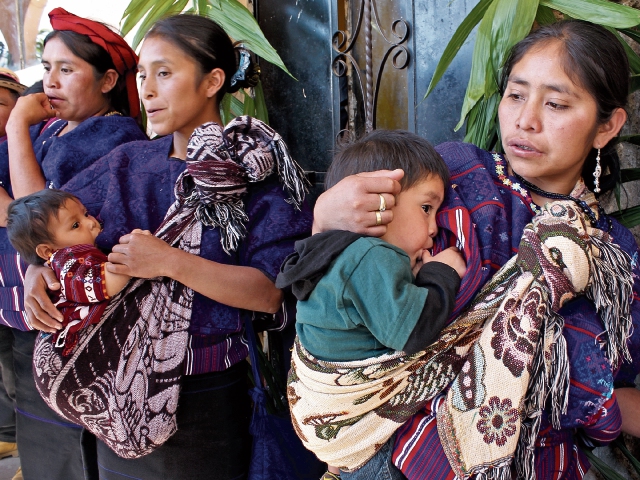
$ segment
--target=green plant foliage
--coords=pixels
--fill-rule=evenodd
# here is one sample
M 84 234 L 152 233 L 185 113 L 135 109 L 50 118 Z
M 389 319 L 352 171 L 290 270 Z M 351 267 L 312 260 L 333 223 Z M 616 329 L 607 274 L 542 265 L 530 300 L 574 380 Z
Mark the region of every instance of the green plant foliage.
M 615 28 L 629 28 L 640 24 L 640 11 L 636 9 L 622 5 L 606 0 L 540 0 L 541 5 L 557 10 L 574 18 L 588 21 L 594 23 Z
M 221 25 L 230 37 L 245 44 L 247 48 L 265 60 L 279 67 L 294 78 L 287 69 L 277 52 L 270 44 L 262 32 L 254 16 L 240 3 L 236 0 L 215 0 L 209 2 L 206 12 L 199 11 L 200 16 L 204 14 Z
M 461 117 L 456 129 L 460 128 L 466 119 L 468 120 L 465 140 L 486 149 L 490 148 L 497 137 L 496 117 L 499 100 L 499 83 L 500 70 L 511 47 L 529 33 L 538 9 L 538 0 L 493 0 L 487 8 L 479 26 L 472 59 L 472 71 L 462 108 Z
M 473 9 L 457 29 L 442 55 L 435 70 L 424 98 L 428 96 L 436 85 L 440 80 L 452 61 L 455 57 L 473 29 L 483 17 L 488 7 L 494 0 L 481 0 Z

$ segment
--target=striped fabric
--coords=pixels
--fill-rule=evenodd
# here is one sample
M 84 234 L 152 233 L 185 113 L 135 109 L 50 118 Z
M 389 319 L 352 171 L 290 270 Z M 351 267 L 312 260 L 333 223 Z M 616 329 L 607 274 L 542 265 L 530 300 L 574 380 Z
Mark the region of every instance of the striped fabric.
M 0 254 L 0 322 L 10 327 L 25 331 L 32 330 L 25 319 L 24 308 L 23 287 L 24 277 L 28 264 L 22 261 L 17 253 Z
M 60 310 L 64 317 L 62 325 L 63 329 L 53 335 L 53 344 L 57 347 L 63 347 L 62 355 L 68 355 L 77 342 L 77 332 L 89 325 L 98 323 L 107 305 L 109 299 L 106 289 L 104 266 L 108 256 L 92 245 L 76 245 L 55 251 L 51 256 L 49 264 L 60 281 L 61 287 L 59 294 L 54 298 L 56 307 Z

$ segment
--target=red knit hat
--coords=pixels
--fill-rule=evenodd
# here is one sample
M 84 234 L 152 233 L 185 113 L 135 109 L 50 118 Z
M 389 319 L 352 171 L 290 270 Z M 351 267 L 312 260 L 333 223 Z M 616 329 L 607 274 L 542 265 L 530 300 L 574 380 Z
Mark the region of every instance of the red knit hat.
M 70 13 L 62 8 L 55 8 L 49 14 L 50 21 L 54 30 L 69 31 L 88 36 L 92 42 L 105 49 L 111 57 L 117 72 L 125 78 L 129 104 L 130 116 L 136 118 L 140 113 L 139 99 L 136 82 L 136 73 L 138 58 L 135 53 L 122 37 L 101 23 L 83 18 Z

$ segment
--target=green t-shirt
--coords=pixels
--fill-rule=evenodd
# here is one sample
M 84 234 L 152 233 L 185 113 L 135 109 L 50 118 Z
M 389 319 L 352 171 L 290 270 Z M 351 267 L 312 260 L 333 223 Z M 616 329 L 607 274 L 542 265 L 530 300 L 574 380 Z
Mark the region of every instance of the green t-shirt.
M 415 285 L 408 255 L 397 247 L 377 238 L 363 237 L 348 246 L 329 268 L 306 301 L 299 301 L 297 305 L 296 330 L 302 344 L 314 357 L 328 361 L 344 361 L 361 360 L 403 349 L 420 316 L 426 301 L 428 290 Z

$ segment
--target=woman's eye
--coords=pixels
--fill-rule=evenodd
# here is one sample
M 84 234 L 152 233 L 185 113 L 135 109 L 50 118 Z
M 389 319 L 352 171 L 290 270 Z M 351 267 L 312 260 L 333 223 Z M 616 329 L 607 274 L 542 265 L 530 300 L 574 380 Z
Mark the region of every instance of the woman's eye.
M 61 68 L 61 72 L 64 73 L 70 73 L 71 71 L 71 69 L 67 68 Z
M 79 228 L 79 222 L 74 222 L 72 226 L 72 229 L 76 229 Z
M 159 71 L 158 74 L 158 76 L 163 77 L 165 77 L 169 75 L 171 73 L 167 71 Z
M 422 208 L 424 212 L 428 214 L 431 210 L 431 206 L 429 205 L 422 205 Z
M 548 104 L 552 109 L 557 110 L 562 110 L 567 108 L 567 106 L 566 105 L 562 105 L 554 102 L 548 102 Z
M 521 95 L 517 93 L 512 93 L 508 95 L 508 98 L 515 100 L 521 100 L 523 98 L 522 95 Z

